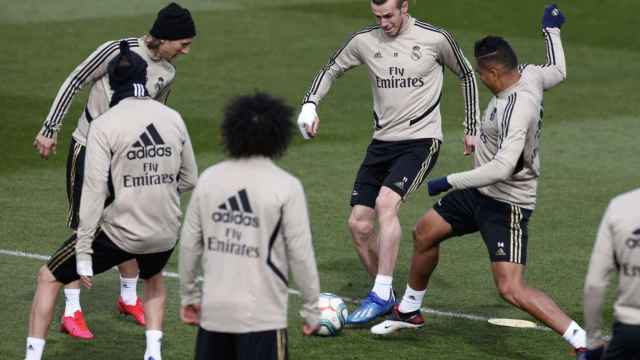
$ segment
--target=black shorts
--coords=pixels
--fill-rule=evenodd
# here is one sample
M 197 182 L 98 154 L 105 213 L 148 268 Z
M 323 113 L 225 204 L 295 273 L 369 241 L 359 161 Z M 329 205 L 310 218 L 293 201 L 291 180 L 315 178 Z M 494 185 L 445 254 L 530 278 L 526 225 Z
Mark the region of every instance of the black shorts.
M 85 161 L 85 153 L 86 147 L 76 142 L 76 140 L 72 138 L 70 145 L 67 161 L 66 178 L 66 186 L 68 205 L 67 226 L 72 229 L 76 230 L 80 221 L 78 217 L 79 212 L 83 181 Z
M 237 334 L 214 332 L 199 328 L 196 344 L 195 360 L 284 360 L 288 359 L 287 330 L 285 329 L 256 332 L 242 333 Z
M 526 209 L 493 199 L 480 193 L 477 189 L 465 189 L 451 192 L 438 201 L 433 209 L 452 226 L 454 237 L 480 231 L 492 262 L 510 262 L 526 265 L 527 256 L 528 222 L 533 210 Z
M 381 187 L 386 186 L 401 196 L 404 201 L 408 194 L 416 190 L 428 175 L 437 161 L 441 141 L 437 139 L 426 139 L 399 141 L 382 141 L 374 139 L 367 148 L 366 155 L 357 174 L 351 197 L 351 206 L 360 205 L 375 208 L 375 202 Z
M 623 360 L 640 360 L 640 325 L 627 325 L 616 321 L 613 325 L 613 333 L 612 338 L 601 360 L 625 359 Z
M 161 272 L 171 256 L 173 249 L 163 252 L 147 254 L 132 254 L 121 249 L 111 241 L 103 231 L 99 230 L 92 244 L 93 253 L 92 256 L 92 263 L 94 275 L 104 272 L 124 262 L 132 259 L 136 259 L 139 267 L 139 277 L 143 279 L 148 279 Z M 67 284 L 80 278 L 77 273 L 76 264 L 75 247 L 77 240 L 75 232 L 54 254 L 47 263 L 47 267 L 53 274 L 57 281 Z

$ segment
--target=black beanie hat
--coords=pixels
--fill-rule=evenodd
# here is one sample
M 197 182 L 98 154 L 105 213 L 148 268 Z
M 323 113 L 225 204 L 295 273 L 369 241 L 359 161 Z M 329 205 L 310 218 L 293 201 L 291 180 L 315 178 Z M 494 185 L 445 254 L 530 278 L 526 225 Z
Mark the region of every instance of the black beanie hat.
M 154 37 L 158 39 L 171 40 L 175 40 L 195 37 L 196 33 L 195 25 L 189 11 L 174 2 L 173 2 L 160 10 L 156 19 L 149 33 Z
M 149 96 L 148 92 L 145 87 L 147 79 L 147 62 L 138 55 L 130 50 L 128 42 L 124 40 L 119 43 L 120 53 L 113 59 L 109 63 L 107 69 L 109 80 L 109 84 L 114 93 L 111 100 L 110 106 L 114 106 L 122 99 L 133 96 L 140 97 Z

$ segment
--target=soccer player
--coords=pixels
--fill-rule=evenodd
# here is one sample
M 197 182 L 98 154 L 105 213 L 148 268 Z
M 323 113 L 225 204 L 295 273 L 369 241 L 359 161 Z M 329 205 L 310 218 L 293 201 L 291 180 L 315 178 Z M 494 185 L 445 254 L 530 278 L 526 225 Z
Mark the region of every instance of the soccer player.
M 85 161 L 86 141 L 89 127 L 93 120 L 108 110 L 112 92 L 107 75 L 107 65 L 118 53 L 119 40 L 104 43 L 72 71 L 59 90 L 44 123 L 33 144 L 42 158 L 46 159 L 57 150 L 57 137 L 72 101 L 79 90 L 87 85 L 90 85 L 89 98 L 71 139 L 67 163 L 67 194 L 69 208 L 67 225 L 75 231 L 78 225 L 78 214 L 82 192 Z M 190 12 L 175 3 L 171 3 L 159 11 L 156 19 L 149 33 L 141 38 L 130 38 L 126 39 L 132 51 L 142 57 L 148 65 L 146 87 L 151 97 L 165 103 L 169 94 L 171 84 L 175 77 L 174 58 L 189 53 L 196 31 Z M 138 267 L 135 261 L 129 261 L 119 266 L 121 277 L 120 295 L 117 300 L 117 308 L 122 314 L 132 315 L 139 324 L 144 326 L 145 322 L 142 305 L 137 296 L 136 285 L 138 278 Z M 65 308 L 61 329 L 72 336 L 84 339 L 92 339 L 93 335 L 86 325 L 79 300 L 80 282 L 74 282 L 65 286 Z
M 564 16 L 553 4 L 545 8 L 542 20 L 542 28 L 546 44 L 547 63 L 541 66 L 531 65 L 518 65 L 516 54 L 508 43 L 500 37 L 488 36 L 475 43 L 475 55 L 480 79 L 494 95 L 490 101 L 481 121 L 475 155 L 475 166 L 473 170 L 448 175 L 428 182 L 428 193 L 433 196 L 453 188 L 455 190 L 444 197 L 417 222 L 414 231 L 414 248 L 408 285 L 400 304 L 394 307 L 390 319 L 372 328 L 372 333 L 385 334 L 401 328 L 415 328 L 423 325 L 420 309 L 429 279 L 438 262 L 439 243 L 447 238 L 480 231 L 488 250 L 495 282 L 501 296 L 508 302 L 532 315 L 563 336 L 583 357 L 586 343 L 585 332 L 571 319 L 543 292 L 527 286 L 523 277 L 528 237 L 527 225 L 536 201 L 537 179 L 539 175 L 539 149 L 542 121 L 543 92 L 554 87 L 566 78 L 566 67 L 559 29 L 564 22 Z
M 319 282 L 304 191 L 299 180 L 274 164 L 272 160 L 283 155 L 291 139 L 292 124 L 290 118 L 293 110 L 281 101 L 262 92 L 254 95 L 237 97 L 227 106 L 221 128 L 224 146 L 230 158 L 207 169 L 200 178 L 189 205 L 182 230 L 179 266 L 181 289 L 181 318 L 185 323 L 199 326 L 194 359 L 278 360 L 287 358 L 287 312 L 289 273 L 293 276 L 302 294 L 303 304 L 301 314 L 304 319 L 303 335 L 311 335 L 318 329 L 318 312 Z M 202 289 L 196 283 L 196 275 L 203 269 Z
M 610 276 L 614 271 L 619 274 L 617 297 L 614 306 L 613 336 L 604 353 L 604 360 L 617 359 L 631 360 L 640 359 L 640 188 L 615 198 L 611 201 L 601 222 L 591 258 L 584 289 L 584 316 L 587 335 L 587 344 L 591 354 L 590 359 L 598 359 L 603 352 L 602 327 L 602 310 L 605 295 Z
M 26 354 L 26 360 L 41 360 L 56 298 L 62 285 L 81 279 L 86 287 L 92 287 L 92 277 L 132 258 L 139 264 L 140 277 L 144 280 L 144 304 L 147 344 L 144 360 L 161 360 L 160 344 L 164 311 L 165 291 L 161 272 L 170 257 L 178 237 L 181 215 L 179 194 L 194 187 L 197 177 L 197 168 L 187 129 L 180 115 L 175 111 L 152 99 L 145 87 L 147 62 L 129 48 L 127 40 L 119 44 L 120 52 L 108 65 L 109 85 L 114 92 L 110 102 L 111 109 L 93 121 L 87 140 L 86 164 L 77 235 L 70 238 L 39 271 L 36 291 L 31 309 Z
M 298 122 L 303 137 L 307 138 L 317 136 L 319 121 L 315 109 L 336 79 L 349 69 L 362 64 L 367 65 L 373 96 L 373 139 L 355 179 L 350 202 L 352 209 L 348 221 L 355 249 L 374 284 L 366 299 L 347 318 L 349 324 L 363 324 L 389 312 L 395 301 L 392 282 L 402 232 L 398 216 L 400 205 L 423 181 L 436 163 L 442 138 L 440 105 L 445 67 L 449 68 L 460 80 L 464 97 L 465 120 L 464 125 L 464 153 L 472 153 L 478 113 L 478 100 L 476 80 L 471 67 L 452 35 L 444 30 L 412 17 L 409 13 L 409 2 L 405 0 L 371 0 L 371 10 L 377 20 L 377 25 L 365 28 L 353 34 L 316 76 L 304 98 Z M 376 219 L 379 226 L 377 234 L 375 228 Z

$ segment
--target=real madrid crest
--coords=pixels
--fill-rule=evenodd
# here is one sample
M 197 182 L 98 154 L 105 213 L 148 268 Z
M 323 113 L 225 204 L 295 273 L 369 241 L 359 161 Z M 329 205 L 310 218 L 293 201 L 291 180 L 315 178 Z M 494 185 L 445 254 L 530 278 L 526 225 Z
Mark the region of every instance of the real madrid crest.
M 413 46 L 411 56 L 410 56 L 412 60 L 417 61 L 419 61 L 420 60 L 422 55 L 421 54 L 420 50 L 421 50 L 419 46 L 415 45 L 417 46 Z
M 163 77 L 159 77 L 158 80 L 155 85 L 156 89 L 158 92 L 164 88 L 164 83 L 165 81 Z

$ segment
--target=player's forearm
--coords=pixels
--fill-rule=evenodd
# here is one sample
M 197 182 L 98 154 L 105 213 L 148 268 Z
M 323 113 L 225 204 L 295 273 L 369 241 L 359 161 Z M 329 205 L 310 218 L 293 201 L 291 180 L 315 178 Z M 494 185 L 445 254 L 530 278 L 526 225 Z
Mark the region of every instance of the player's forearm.
M 447 176 L 447 180 L 454 189 L 478 188 L 482 187 L 506 180 L 511 176 L 516 163 L 496 157 L 492 161 L 472 170 L 451 174 Z
M 553 87 L 557 85 L 565 79 L 567 75 L 566 65 L 564 52 L 560 34 L 561 30 L 558 28 L 544 28 L 543 32 L 545 40 L 546 54 L 546 63 L 543 67 L 544 86 L 545 90 Z
M 334 66 L 326 65 L 317 73 L 312 82 L 311 86 L 304 97 L 302 103 L 313 103 L 317 105 L 319 104 L 329 91 L 336 79 L 341 75 L 341 71 Z
M 58 91 L 47 116 L 40 131 L 40 134 L 48 138 L 53 138 L 58 133 L 59 133 L 63 125 L 63 121 L 69 109 L 74 98 L 81 87 L 81 83 L 73 80 L 76 76 L 77 68 L 68 77 Z
M 184 305 L 200 303 L 201 299 L 201 290 L 196 281 L 198 273 L 198 264 L 201 263 L 202 253 L 202 249 L 194 245 L 196 244 L 196 239 L 187 237 L 183 237 L 181 240 L 181 244 L 179 262 L 180 288 L 181 296 L 181 304 Z
M 309 222 L 308 211 L 305 194 L 301 184 L 298 181 L 294 186 L 297 188 L 293 195 L 285 204 L 283 214 L 283 231 L 285 239 L 287 239 L 287 249 L 290 269 L 296 283 L 302 293 L 303 303 L 302 314 L 308 324 L 313 325 L 317 323 L 319 316 L 318 302 L 319 292 L 319 278 L 312 241 L 312 236 Z
M 80 222 L 77 232 L 77 239 L 75 251 L 78 261 L 91 261 L 92 245 L 104 208 L 104 204 L 106 197 L 104 193 L 96 193 L 89 191 L 86 186 L 82 192 L 82 198 L 79 215 Z
M 306 323 L 313 325 L 317 324 L 320 313 L 318 306 L 319 290 L 319 278 L 316 263 L 311 248 L 311 255 L 304 258 L 290 261 L 291 272 L 294 277 L 296 284 L 300 290 L 303 300 L 303 304 L 301 313 L 304 318 Z
M 587 333 L 587 345 L 591 348 L 596 347 L 602 343 L 602 312 L 606 290 L 606 286 L 599 286 L 586 283 L 584 291 L 584 313 L 585 329 Z
M 180 242 L 179 268 L 181 296 L 183 305 L 199 303 L 201 298 L 201 289 L 197 286 L 196 281 L 198 274 L 204 251 L 203 232 L 200 220 L 199 205 L 199 195 L 195 192 L 188 207 L 184 223 L 181 231 Z

